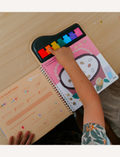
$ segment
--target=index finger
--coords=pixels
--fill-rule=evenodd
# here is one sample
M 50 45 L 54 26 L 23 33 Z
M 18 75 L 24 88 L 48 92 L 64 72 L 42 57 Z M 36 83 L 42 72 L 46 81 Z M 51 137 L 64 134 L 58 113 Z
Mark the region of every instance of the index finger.
M 54 55 L 56 55 L 54 53 L 55 49 L 54 51 L 50 46 L 48 49 L 50 52 L 51 53 Z
M 13 137 L 12 135 L 9 139 L 9 140 L 8 144 L 11 145 L 12 145 Z

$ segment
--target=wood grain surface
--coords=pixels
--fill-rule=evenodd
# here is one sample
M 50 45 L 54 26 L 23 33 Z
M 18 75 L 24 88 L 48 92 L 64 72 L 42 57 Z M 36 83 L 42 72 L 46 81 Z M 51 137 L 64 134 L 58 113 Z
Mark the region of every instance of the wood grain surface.
M 78 23 L 83 29 L 100 51 L 105 58 L 115 71 L 118 75 L 120 72 L 120 17 L 120 13 L 98 13 L 72 12 L 66 13 L 68 12 L 48 12 L 28 13 L 30 12 L 24 13 L 14 12 L 9 13 L 1 12 L 0 15 L 0 92 L 6 88 L 14 83 L 38 67 L 40 66 L 36 61 L 32 55 L 30 51 L 30 44 L 33 39 L 39 36 L 46 35 L 53 35 L 61 31 L 74 23 Z M 3 139 L 0 138 L 0 144 L 8 144 L 5 142 L 5 138 L 2 132 L 0 132 L 0 137 L 3 136 Z

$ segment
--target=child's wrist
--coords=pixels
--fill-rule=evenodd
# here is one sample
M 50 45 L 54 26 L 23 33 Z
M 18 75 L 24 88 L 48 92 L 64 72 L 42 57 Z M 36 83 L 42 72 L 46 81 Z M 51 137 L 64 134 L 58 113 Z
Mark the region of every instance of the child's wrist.
M 70 60 L 72 61 L 68 62 L 64 65 L 64 69 L 66 70 L 69 69 L 77 64 L 75 60 Z

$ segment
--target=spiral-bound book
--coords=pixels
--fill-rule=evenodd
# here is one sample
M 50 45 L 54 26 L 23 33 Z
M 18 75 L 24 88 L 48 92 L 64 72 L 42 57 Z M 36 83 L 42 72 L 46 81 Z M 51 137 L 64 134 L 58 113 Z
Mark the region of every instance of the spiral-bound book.
M 65 119 L 70 115 L 72 114 L 72 113 L 64 100 L 60 94 L 54 86 L 50 80 L 45 79 L 45 77 L 41 72 L 39 68 L 38 68 L 23 78 L 6 89 L 0 93 L 0 126 L 8 140 L 10 136 L 14 136 L 15 137 L 19 131 L 23 131 L 23 135 L 26 131 L 30 131 L 30 132 L 35 134 L 34 138 L 32 142 L 34 142 L 43 136 Z
M 77 23 L 76 23 L 55 35 L 51 36 L 41 36 L 35 39 L 32 43 L 32 51 L 35 57 L 40 65 L 42 70 L 43 70 L 53 83 L 54 85 L 60 93 L 72 111 L 76 111 L 78 108 L 82 106 L 82 103 L 80 99 L 77 94 L 73 84 L 69 76 L 62 66 L 59 64 L 55 57 L 48 51 L 48 47 L 50 47 L 54 49 L 55 50 L 59 48 L 64 46 L 66 47 L 70 47 L 74 55 L 75 60 L 86 76 L 91 82 L 95 89 L 98 94 L 106 88 L 111 84 L 118 79 L 118 76 L 113 69 L 100 52 L 96 47 L 95 45 L 88 36 L 83 30 Z
M 31 44 L 30 49 L 33 55 L 39 64 L 41 66 L 17 82 L 0 93 L 0 126 L 6 137 L 9 139 L 10 136 L 14 136 L 20 131 L 26 132 L 28 130 L 35 135 L 33 142 L 34 142 L 43 136 L 61 122 L 69 116 L 80 107 L 82 106 L 82 103 L 76 92 L 72 81 L 67 73 L 64 69 L 58 62 L 55 57 L 49 52 L 48 47 L 51 47 L 55 50 L 63 46 L 70 47 L 74 55 L 76 61 L 82 70 L 91 82 L 94 87 L 98 93 L 105 89 L 111 84 L 118 79 L 118 76 L 96 47 L 91 40 L 85 33 L 81 27 L 77 24 L 73 24 L 73 25 L 65 29 L 59 33 L 51 36 L 41 36 L 34 39 Z

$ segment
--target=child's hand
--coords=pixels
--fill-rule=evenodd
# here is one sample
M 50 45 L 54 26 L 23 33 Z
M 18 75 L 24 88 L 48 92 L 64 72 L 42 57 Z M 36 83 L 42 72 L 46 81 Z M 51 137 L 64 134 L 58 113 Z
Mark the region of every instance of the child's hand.
M 9 145 L 30 145 L 34 136 L 34 134 L 31 134 L 29 137 L 29 131 L 26 132 L 22 139 L 21 138 L 22 132 L 21 131 L 19 132 L 18 133 L 15 140 L 14 141 L 13 143 L 13 137 L 12 135 L 9 139 Z
M 69 47 L 65 48 L 67 47 L 63 47 L 56 50 L 52 50 L 54 49 L 49 48 L 49 51 L 54 55 L 55 55 L 56 58 L 59 63 L 64 67 L 69 63 L 70 65 L 71 61 L 75 61 L 74 58 L 73 53 Z

